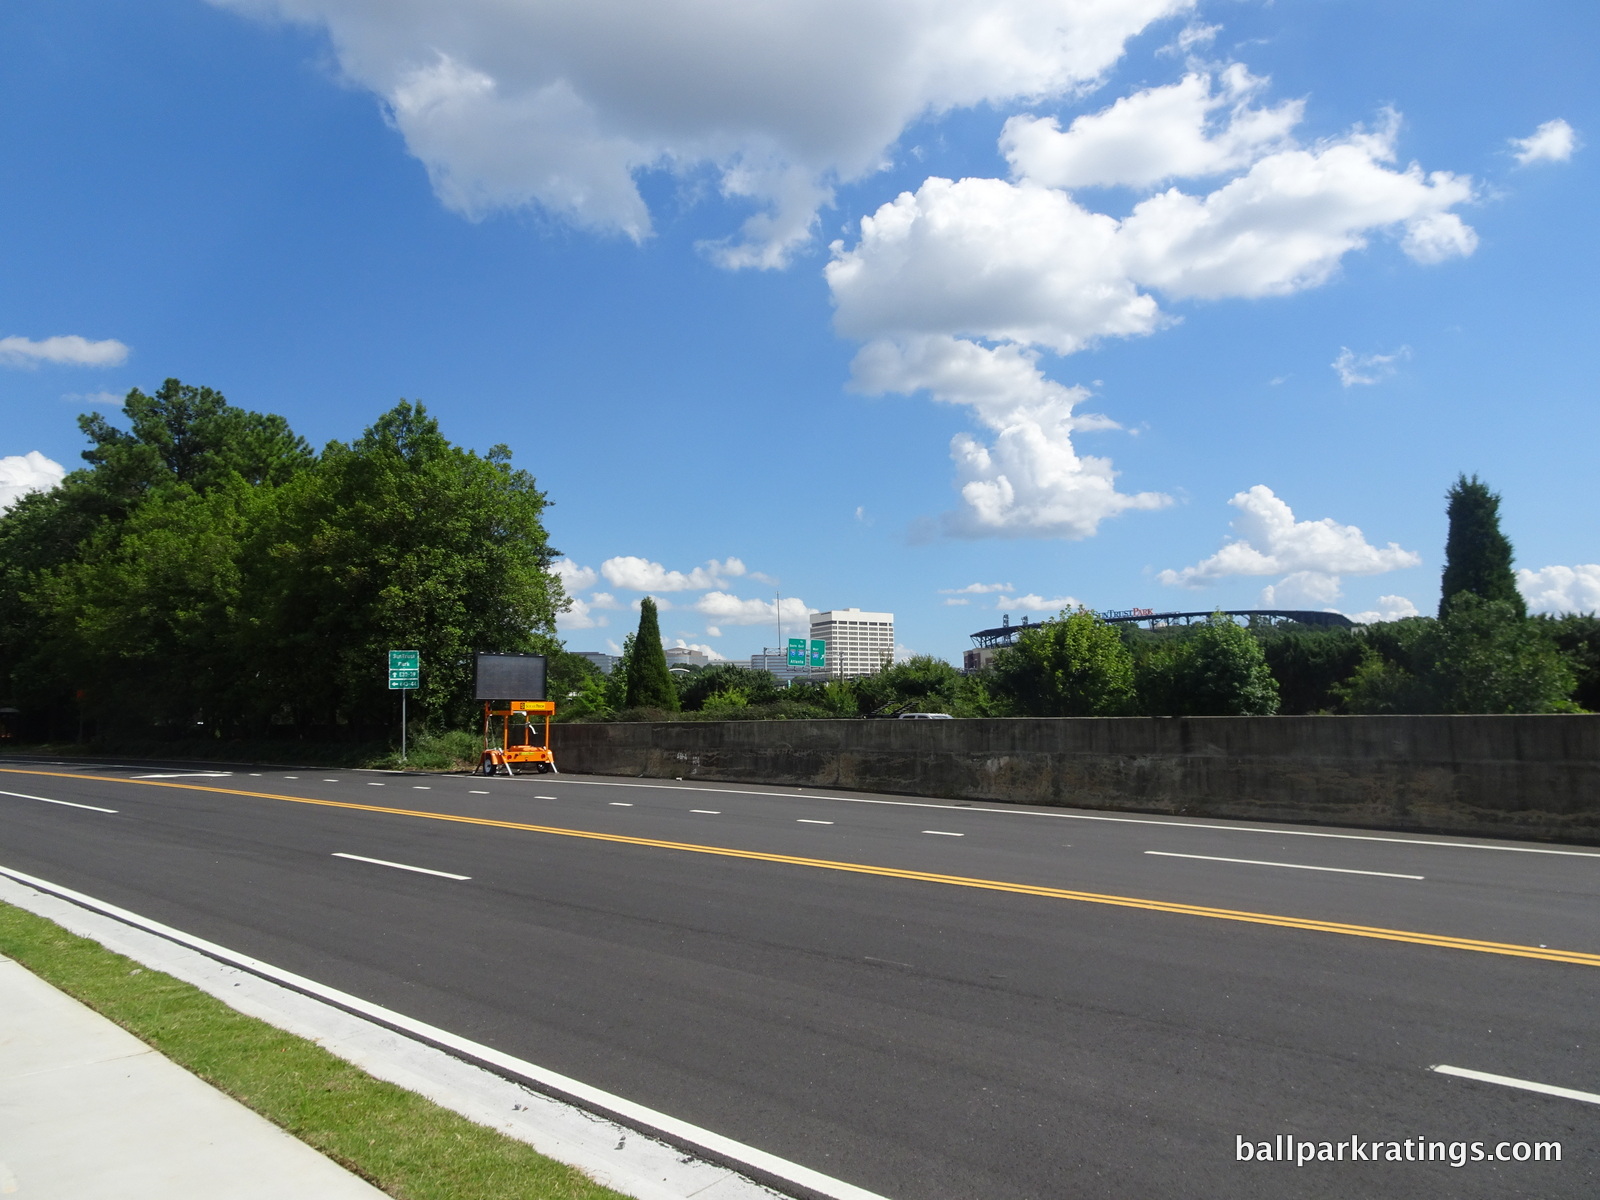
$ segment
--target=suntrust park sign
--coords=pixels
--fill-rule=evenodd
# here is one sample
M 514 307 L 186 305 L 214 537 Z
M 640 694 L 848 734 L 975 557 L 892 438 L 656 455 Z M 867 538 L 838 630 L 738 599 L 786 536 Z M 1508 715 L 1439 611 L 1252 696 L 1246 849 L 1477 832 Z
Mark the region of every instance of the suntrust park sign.
M 1095 614 L 1104 619 L 1121 619 L 1150 617 L 1154 615 L 1153 609 L 1147 608 L 1133 608 L 1126 610 L 1113 610 L 1099 611 Z

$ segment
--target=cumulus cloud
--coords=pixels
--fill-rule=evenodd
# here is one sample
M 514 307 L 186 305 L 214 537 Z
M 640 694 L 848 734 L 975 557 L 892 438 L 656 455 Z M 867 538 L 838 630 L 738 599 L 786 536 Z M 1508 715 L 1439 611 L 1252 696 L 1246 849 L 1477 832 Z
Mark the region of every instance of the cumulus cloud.
M 974 595 L 981 595 L 995 593 L 1010 593 L 1016 590 L 1010 583 L 987 583 L 976 582 L 960 588 L 946 589 L 939 589 L 938 594 L 951 596 Z
M 121 407 L 125 404 L 126 393 L 118 393 L 103 390 L 87 393 L 64 393 L 61 397 L 62 401 L 70 404 L 92 406 Z
M 1564 162 L 1569 160 L 1578 146 L 1576 131 L 1566 120 L 1558 118 L 1542 123 L 1529 137 L 1509 139 L 1519 165 L 1525 166 L 1541 162 Z
M 778 602 L 759 599 L 745 599 L 723 591 L 709 591 L 689 607 L 721 625 L 770 625 L 776 628 L 779 618 Z M 783 625 L 787 628 L 809 628 L 809 616 L 818 610 L 809 607 L 799 598 L 785 597 L 781 600 Z
M 282 17 L 324 28 L 346 77 L 377 95 L 445 204 L 469 217 L 531 205 L 581 226 L 641 239 L 651 232 L 651 218 L 636 182 L 641 171 L 713 172 L 722 193 L 755 208 L 742 230 L 711 249 L 728 266 L 778 266 L 807 239 L 835 184 L 861 178 L 881 167 L 891 146 L 912 120 L 962 107 L 1071 95 L 1097 79 L 1120 58 L 1125 42 L 1157 20 L 1192 7 L 1192 0 L 900 0 L 661 0 L 644 6 L 611 0 L 465 0 L 377 4 L 362 0 L 212 0 L 234 10 Z
M 1600 612 L 1600 564 L 1584 564 L 1575 566 L 1548 566 L 1537 571 L 1522 569 L 1517 570 L 1518 586 L 1530 610 L 1554 614 Z
M 1214 554 L 1191 567 L 1163 570 L 1156 577 L 1163 585 L 1196 588 L 1233 576 L 1284 575 L 1283 579 L 1263 591 L 1262 602 L 1265 607 L 1327 607 L 1340 596 L 1340 575 L 1373 575 L 1419 565 L 1421 556 L 1392 542 L 1382 549 L 1369 544 L 1360 528 L 1331 520 L 1297 521 L 1290 507 L 1263 484 L 1255 486 L 1228 501 L 1239 512 L 1231 524 L 1235 537 Z
M 744 576 L 748 572 L 742 561 L 734 556 L 720 562 L 714 559 L 686 573 L 665 568 L 662 564 L 634 556 L 617 556 L 602 562 L 600 572 L 611 585 L 631 590 L 655 593 L 727 587 L 726 579 Z
M 569 596 L 593 586 L 597 581 L 598 576 L 593 569 L 581 566 L 568 559 L 560 559 L 553 563 L 550 568 L 560 581 L 564 590 Z
M 596 611 L 597 606 L 586 600 L 569 594 L 568 607 L 557 615 L 557 626 L 560 631 L 565 632 L 606 626 L 610 622 L 605 615 Z
M 1073 596 L 1060 596 L 1048 599 L 1036 593 L 1030 593 L 1023 596 L 997 600 L 995 608 L 1010 608 L 1029 613 L 1038 612 L 1058 613 L 1063 610 L 1080 608 L 1080 602 Z
M 853 387 L 867 393 L 928 391 L 937 402 L 966 405 L 995 436 L 988 445 L 963 432 L 951 440 L 962 507 L 943 516 L 944 532 L 955 537 L 1013 536 L 1085 537 L 1095 533 L 1101 521 L 1125 510 L 1160 508 L 1171 499 L 1158 493 L 1123 494 L 1116 490 L 1116 472 L 1107 458 L 1078 454 L 1072 443 L 1072 432 L 1116 427 L 1099 414 L 1076 414 L 1075 409 L 1089 394 L 1081 387 L 1068 388 L 1044 377 L 1034 352 L 1013 344 L 990 348 L 961 338 L 932 336 L 897 340 L 879 339 L 863 349 L 854 362 Z
M 1062 128 L 1049 118 L 1013 117 L 1001 139 L 1016 176 L 1012 180 L 930 178 L 862 219 L 855 243 L 834 242 L 827 272 L 838 333 L 864 343 L 852 366 L 852 386 L 868 394 L 927 392 L 937 401 L 967 406 L 994 437 L 987 444 L 966 433 L 951 442 L 963 507 L 945 517 L 945 532 L 954 536 L 1089 536 L 1110 515 L 1169 503 L 1161 493 L 1121 494 L 1109 459 L 1077 453 L 1074 433 L 1117 427 L 1107 418 L 1073 412 L 1089 393 L 1048 379 L 1039 352 L 1069 355 L 1105 339 L 1150 335 L 1172 321 L 1158 300 L 1249 298 L 1283 295 L 1326 283 L 1344 256 L 1384 233 L 1414 260 L 1430 264 L 1473 252 L 1477 235 L 1451 210 L 1474 197 L 1471 179 L 1396 162 L 1397 117 L 1304 147 L 1293 140 L 1301 103 L 1259 104 L 1266 82 L 1234 64 L 1217 73 L 1192 71 L 1177 84 L 1139 92 Z M 1141 187 L 1162 179 L 1227 175 L 1213 190 L 1190 194 L 1175 186 L 1143 198 L 1122 218 L 1090 209 L 1068 188 L 1113 183 Z
M 1379 622 L 1393 621 L 1422 615 L 1416 605 L 1406 597 L 1395 595 L 1383 595 L 1378 598 L 1376 609 L 1347 615 L 1355 624 L 1371 624 Z
M 1396 363 L 1410 357 L 1410 347 L 1403 346 L 1391 354 L 1358 354 L 1347 347 L 1342 347 L 1340 353 L 1331 366 L 1338 376 L 1342 386 L 1346 388 L 1361 385 L 1373 385 L 1393 375 L 1396 370 Z
M 685 649 L 700 653 L 713 662 L 728 661 L 725 656 L 714 648 L 705 644 L 688 642 L 681 638 L 676 638 L 669 642 L 663 636 L 662 641 L 665 648 Z
M 103 367 L 120 365 L 126 361 L 130 348 L 116 339 L 90 340 L 74 334 L 35 340 L 20 336 L 0 337 L 0 365 L 29 368 L 45 363 L 63 365 Z
M 0 457 L 0 511 L 7 509 L 23 496 L 32 492 L 50 490 L 61 482 L 65 474 L 65 468 L 36 450 L 22 455 Z
M 1215 77 L 1194 71 L 1175 84 L 1147 89 L 1121 98 L 1101 112 L 1080 116 L 1063 132 L 1055 117 L 1015 116 L 1006 122 L 999 144 L 1015 175 L 1049 187 L 1072 189 L 1098 185 L 1144 187 L 1169 179 L 1205 177 L 1246 167 L 1267 150 L 1284 146 L 1303 115 L 1304 101 L 1290 100 L 1274 108 L 1252 107 L 1250 103 L 1268 81 L 1251 75 L 1241 64 L 1232 64 Z

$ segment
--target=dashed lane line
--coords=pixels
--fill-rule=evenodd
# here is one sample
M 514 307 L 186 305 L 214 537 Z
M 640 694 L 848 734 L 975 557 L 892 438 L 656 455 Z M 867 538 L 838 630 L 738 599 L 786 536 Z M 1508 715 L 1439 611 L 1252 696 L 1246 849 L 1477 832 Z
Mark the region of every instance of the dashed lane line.
M 134 786 L 164 787 L 315 806 L 514 830 L 623 845 L 646 847 L 1008 893 L 1333 934 L 1402 943 L 1596 967 L 1600 967 L 1600 954 L 1355 924 L 1043 886 L 765 852 L 466 816 L 161 780 L 96 778 L 65 772 L 0 768 L 0 773 L 46 776 Z
M 1144 851 L 1146 855 L 1239 864 L 1381 877 L 1423 881 L 1424 876 L 1420 875 L 1277 862 L 1158 851 Z
M 460 881 L 470 880 L 470 876 L 448 872 L 343 852 L 335 852 L 331 856 L 418 873 L 448 878 Z
M 104 807 L 8 791 L 0 791 L 0 795 L 23 798 L 58 805 L 111 814 L 116 814 L 118 810 Z

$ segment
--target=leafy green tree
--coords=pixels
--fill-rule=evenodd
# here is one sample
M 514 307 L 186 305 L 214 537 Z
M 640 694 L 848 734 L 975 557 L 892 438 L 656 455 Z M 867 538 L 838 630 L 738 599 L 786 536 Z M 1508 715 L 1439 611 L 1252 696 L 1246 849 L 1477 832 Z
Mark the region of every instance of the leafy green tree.
M 782 693 L 770 671 L 758 670 L 732 663 L 713 663 L 691 674 L 681 681 L 680 700 L 683 710 L 695 711 L 703 708 L 711 696 L 721 693 L 737 692 L 750 704 L 766 704 L 778 700 Z
M 899 662 L 887 663 L 871 674 L 850 681 L 854 691 L 858 710 L 864 713 L 885 713 L 899 710 L 954 713 L 961 678 L 960 672 L 945 660 L 929 655 L 915 655 Z
M 1543 623 L 1523 617 L 1518 607 L 1506 601 L 1488 601 L 1468 591 L 1456 595 L 1442 620 L 1415 619 L 1369 628 L 1369 655 L 1344 689 L 1346 708 L 1353 712 L 1473 713 L 1536 713 L 1572 711 L 1573 673 Z
M 1500 497 L 1474 475 L 1470 479 L 1463 473 L 1447 493 L 1448 530 L 1439 614 L 1443 619 L 1456 595 L 1467 591 L 1485 600 L 1510 604 L 1519 617 L 1526 615 L 1525 602 L 1518 589 L 1512 567 L 1513 553 L 1511 544 L 1500 530 L 1499 514 Z
M 1262 640 L 1262 649 L 1279 689 L 1281 714 L 1303 714 L 1331 711 L 1340 704 L 1336 688 L 1352 676 L 1363 661 L 1363 645 L 1350 630 L 1332 629 L 1325 631 L 1298 630 L 1285 633 L 1268 633 Z
M 625 635 L 621 652 L 607 677 L 606 692 L 609 707 L 614 711 L 626 708 L 637 639 L 635 634 L 631 632 Z
M 1133 660 L 1117 629 L 1081 607 L 1077 612 L 1063 612 L 1058 619 L 1031 626 L 1019 634 L 1015 645 L 995 656 L 990 686 L 996 698 L 1015 715 L 1048 716 L 1087 716 L 1120 715 L 1132 712 L 1135 700 Z
M 1561 653 L 1577 683 L 1571 699 L 1585 711 L 1600 712 L 1600 616 L 1591 614 L 1566 614 L 1558 617 L 1542 616 L 1535 618 L 1541 630 Z
M 680 705 L 677 689 L 670 674 L 660 634 L 657 606 L 653 598 L 646 596 L 641 603 L 640 620 L 634 644 L 634 652 L 627 683 L 626 708 L 652 708 L 678 712 Z
M 1139 664 L 1139 697 L 1144 711 L 1152 715 L 1199 716 L 1246 715 L 1270 715 L 1278 712 L 1279 693 L 1259 640 L 1231 619 L 1217 612 L 1190 634 L 1163 642 L 1156 651 Z

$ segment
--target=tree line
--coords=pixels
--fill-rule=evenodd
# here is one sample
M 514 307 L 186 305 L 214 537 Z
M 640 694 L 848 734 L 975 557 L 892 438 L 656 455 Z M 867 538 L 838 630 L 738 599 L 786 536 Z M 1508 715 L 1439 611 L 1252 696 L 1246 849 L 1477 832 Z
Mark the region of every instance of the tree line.
M 1200 625 L 1150 630 L 1108 623 L 1082 608 L 1027 628 L 982 671 L 965 674 L 937 657 L 919 656 L 853 680 L 801 681 L 782 689 L 770 673 L 724 663 L 672 676 L 661 653 L 653 601 L 646 600 L 640 626 L 609 681 L 590 680 L 568 712 L 582 719 L 661 719 L 679 711 L 715 720 L 892 716 L 901 711 L 933 711 L 958 716 L 1171 716 L 1378 713 L 1544 713 L 1600 711 L 1600 619 L 1594 615 L 1528 616 L 1512 570 L 1513 550 L 1499 525 L 1499 497 L 1476 477 L 1460 477 L 1447 494 L 1448 534 L 1439 613 L 1346 629 L 1254 622 L 1244 626 L 1218 613 Z
M 219 392 L 169 379 L 152 396 L 134 389 L 124 402 L 125 430 L 96 413 L 78 419 L 89 442 L 85 465 L 50 491 L 27 495 L 0 516 L 0 705 L 20 709 L 24 735 L 42 739 L 133 734 L 374 738 L 394 730 L 399 702 L 387 688 L 386 651 L 419 649 L 422 686 L 412 694 L 417 716 L 450 725 L 470 725 L 474 650 L 551 653 L 557 688 L 574 668 L 552 635 L 562 595 L 542 519 L 548 499 L 502 445 L 482 455 L 450 443 L 421 403 L 401 401 L 351 442 L 331 441 L 317 453 L 281 417 L 235 408 Z

